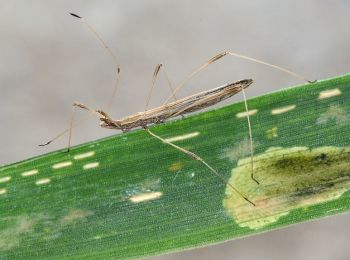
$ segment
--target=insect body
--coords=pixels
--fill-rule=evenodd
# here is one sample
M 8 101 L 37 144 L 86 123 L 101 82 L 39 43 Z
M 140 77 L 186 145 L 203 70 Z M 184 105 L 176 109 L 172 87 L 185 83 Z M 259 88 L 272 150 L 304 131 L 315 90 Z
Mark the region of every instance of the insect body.
M 253 83 L 253 79 L 245 79 L 232 83 L 228 84 L 206 91 L 201 92 L 184 98 L 146 111 L 137 113 L 119 120 L 114 120 L 109 117 L 107 113 L 99 110 L 92 110 L 83 104 L 75 103 L 75 106 L 89 110 L 100 115 L 101 125 L 102 127 L 112 129 L 118 129 L 126 132 L 137 127 L 146 127 L 151 124 L 156 124 L 161 123 L 171 118 L 200 110 L 207 107 L 222 101 L 236 94 Z

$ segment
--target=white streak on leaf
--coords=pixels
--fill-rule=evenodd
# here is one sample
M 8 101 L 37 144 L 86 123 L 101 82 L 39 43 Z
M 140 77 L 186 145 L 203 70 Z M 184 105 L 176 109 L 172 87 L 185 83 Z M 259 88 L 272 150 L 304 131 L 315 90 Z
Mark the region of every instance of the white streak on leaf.
M 83 154 L 78 154 L 73 157 L 75 160 L 79 160 L 87 158 L 95 155 L 95 152 L 93 151 L 89 151 L 91 152 L 81 153 Z
M 58 169 L 70 166 L 72 165 L 72 162 L 70 161 L 65 161 L 67 162 L 63 162 L 55 164 L 51 167 L 54 169 Z
M 242 118 L 247 117 L 247 115 L 251 116 L 256 114 L 258 111 L 257 109 L 252 109 L 254 110 L 249 110 L 248 113 L 246 111 L 237 113 L 236 116 L 238 118 Z
M 197 136 L 201 133 L 197 132 L 194 132 L 192 133 L 191 133 L 179 136 L 172 137 L 165 139 L 167 142 L 173 142 L 180 141 L 196 137 Z
M 341 91 L 337 88 L 333 89 L 327 90 L 324 91 L 321 91 L 319 95 L 319 99 L 324 99 L 329 98 L 335 96 L 341 95 Z
M 160 198 L 163 194 L 162 192 L 151 192 L 147 193 L 144 193 L 132 196 L 129 199 L 131 202 L 136 203 L 152 200 Z

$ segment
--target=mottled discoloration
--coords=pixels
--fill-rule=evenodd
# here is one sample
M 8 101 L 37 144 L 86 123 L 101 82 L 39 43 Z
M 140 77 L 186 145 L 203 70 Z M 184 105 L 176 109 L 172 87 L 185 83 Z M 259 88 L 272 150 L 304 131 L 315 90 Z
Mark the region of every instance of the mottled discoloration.
M 228 187 L 225 192 L 229 195 L 224 201 L 224 205 L 228 212 L 233 218 L 237 224 L 243 227 L 248 227 L 252 229 L 259 229 L 278 220 L 282 216 L 286 215 L 293 209 L 303 208 L 320 203 L 330 201 L 340 197 L 345 192 L 350 188 L 350 147 L 320 147 L 312 150 L 305 147 L 281 148 L 273 148 L 259 155 L 254 156 L 254 162 L 255 174 L 262 184 L 258 185 L 251 180 L 249 175 L 250 171 L 250 158 L 246 158 L 238 162 L 238 166 L 232 171 L 232 176 L 228 182 L 240 188 L 257 206 L 253 207 L 236 194 Z
M 147 179 L 135 185 L 129 185 L 129 187 L 125 190 L 125 194 L 124 198 L 125 200 L 129 200 L 130 198 L 131 197 L 146 193 L 151 192 L 159 191 L 161 182 L 160 178 L 156 178 L 158 179 Z
M 327 111 L 321 114 L 319 118 L 317 120 L 317 124 L 321 124 L 334 123 L 339 125 L 343 125 L 350 122 L 350 115 L 344 111 L 341 107 L 335 105 L 331 105 Z
M 143 191 L 152 191 L 160 189 L 160 186 L 161 182 L 160 178 L 156 178 L 158 179 L 147 179 L 143 182 L 142 183 L 140 187 L 140 190 Z
M 277 133 L 278 128 L 276 127 L 274 127 L 265 131 L 267 140 L 268 139 L 272 139 L 278 137 L 278 131 Z
M 244 138 L 244 139 L 234 144 L 233 148 L 228 148 L 224 149 L 220 157 L 223 158 L 229 159 L 231 161 L 236 161 L 249 155 L 250 155 L 250 142 L 248 138 Z M 258 142 L 254 142 L 254 144 L 253 148 L 259 145 L 259 143 Z
M 30 215 L 12 216 L 0 219 L 0 221 L 6 222 L 6 229 L 0 229 L 0 252 L 3 251 L 12 249 L 31 240 L 36 239 L 47 241 L 59 238 L 64 230 L 70 225 L 83 221 L 87 221 L 87 217 L 93 215 L 93 211 L 82 209 L 70 209 L 68 213 L 60 217 L 53 217 L 51 214 L 42 212 L 40 213 L 34 213 Z M 1 252 L 0 257 L 1 259 Z
M 181 169 L 182 169 L 183 165 L 181 162 L 176 162 L 172 163 L 169 167 L 168 170 L 172 172 L 176 172 Z
M 9 225 L 9 227 L 0 231 L 0 251 L 4 250 L 8 250 L 13 248 L 19 245 L 21 240 L 21 236 L 25 234 L 26 233 L 32 232 L 34 229 L 35 222 L 32 220 L 27 216 L 20 216 L 13 219 L 14 220 L 12 225 Z
M 77 209 L 73 209 L 69 211 L 67 215 L 63 216 L 60 221 L 62 225 L 66 225 L 70 224 L 84 220 L 89 216 L 93 215 L 93 212 L 88 210 Z

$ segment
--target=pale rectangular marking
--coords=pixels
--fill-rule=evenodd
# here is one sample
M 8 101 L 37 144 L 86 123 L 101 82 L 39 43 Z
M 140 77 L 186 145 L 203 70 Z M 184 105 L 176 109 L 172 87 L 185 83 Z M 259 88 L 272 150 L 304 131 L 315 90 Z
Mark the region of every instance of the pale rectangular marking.
M 187 134 L 179 136 L 177 136 L 164 139 L 168 142 L 173 142 L 180 141 L 196 137 L 197 136 L 201 133 L 198 132 L 195 132 Z
M 70 161 L 65 161 L 67 162 L 63 162 L 55 164 L 51 167 L 54 169 L 58 169 L 70 166 L 72 165 L 72 162 Z
M 0 195 L 2 195 L 6 193 L 8 191 L 5 189 L 0 189 Z
M 20 174 L 24 177 L 26 177 L 36 175 L 38 172 L 38 170 L 36 169 L 34 169 L 29 171 L 23 172 Z
M 79 160 L 87 158 L 95 155 L 95 152 L 93 151 L 89 151 L 91 152 L 81 153 L 83 154 L 78 154 L 73 157 L 75 160 Z
M 137 203 L 152 200 L 160 198 L 163 194 L 162 192 L 152 192 L 148 193 L 144 193 L 136 195 L 133 196 L 129 198 L 130 201 L 134 203 Z
M 11 180 L 11 176 L 4 176 L 6 177 L 1 177 L 0 179 L 0 183 L 4 183 L 10 181 Z
M 280 114 L 285 113 L 292 110 L 296 108 L 296 105 L 291 105 L 287 106 L 278 108 L 272 110 L 271 113 L 272 115 L 276 115 Z
M 84 165 L 83 168 L 84 169 L 88 169 L 95 168 L 99 166 L 99 162 L 92 162 L 94 163 L 89 163 Z
M 319 95 L 319 99 L 324 99 L 336 96 L 341 95 L 341 91 L 337 88 L 329 90 L 321 91 Z
M 48 178 L 43 178 L 45 179 L 40 179 L 35 182 L 36 185 L 42 185 L 50 183 L 52 181 Z
M 254 110 L 249 110 L 247 114 L 246 110 L 245 112 L 241 112 L 236 114 L 236 117 L 239 118 L 247 117 L 247 115 L 251 116 L 256 114 L 258 111 L 257 109 L 252 109 Z

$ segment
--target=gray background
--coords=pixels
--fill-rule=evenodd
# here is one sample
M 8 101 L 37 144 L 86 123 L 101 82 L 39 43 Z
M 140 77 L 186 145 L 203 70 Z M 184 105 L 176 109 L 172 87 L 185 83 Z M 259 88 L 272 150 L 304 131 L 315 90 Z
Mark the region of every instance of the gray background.
M 110 112 L 115 117 L 120 117 L 143 110 L 154 66 L 158 62 L 166 63 L 168 74 L 174 83 L 179 83 L 189 72 L 220 51 L 227 50 L 234 51 L 281 65 L 306 75 L 311 79 L 321 79 L 349 72 L 350 60 L 349 41 L 350 1 L 288 1 L 267 0 L 263 1 L 174 1 L 164 0 L 126 1 L 8 1 L 0 0 L 0 67 L 1 107 L 0 164 L 6 164 L 65 147 L 68 139 L 64 138 L 45 148 L 38 148 L 38 144 L 46 141 L 69 125 L 72 102 L 79 101 L 97 108 L 103 108 L 114 84 L 113 66 L 111 60 L 88 31 L 78 21 L 66 14 L 71 11 L 81 14 L 96 28 L 118 57 L 122 70 L 120 91 Z M 322 220 L 210 247 L 159 257 L 151 259 L 282 259 L 349 259 L 348 242 L 350 227 L 348 214 Z M 179 95 L 183 96 L 243 78 L 254 78 L 256 83 L 247 91 L 248 96 L 253 96 L 302 82 L 278 71 L 233 58 L 227 58 L 196 77 Z M 75 130 L 73 137 L 73 145 L 112 134 L 112 130 L 100 129 L 96 118 L 92 118 Z M 155 94 L 152 99 L 152 106 L 161 104 L 169 93 L 164 77 L 160 77 Z M 80 110 L 76 117 L 85 117 Z M 237 97 L 229 102 L 242 98 Z

